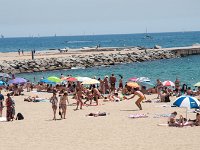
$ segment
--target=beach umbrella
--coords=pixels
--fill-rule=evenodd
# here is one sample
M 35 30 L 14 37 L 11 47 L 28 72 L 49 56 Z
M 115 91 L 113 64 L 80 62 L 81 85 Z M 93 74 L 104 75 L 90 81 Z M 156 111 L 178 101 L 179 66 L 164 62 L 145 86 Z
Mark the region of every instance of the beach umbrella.
M 197 83 L 193 85 L 196 87 L 200 87 L 200 82 Z
M 138 83 L 134 82 L 129 82 L 128 81 L 127 86 L 135 88 L 139 88 L 140 86 L 139 87 Z
M 88 84 L 86 85 L 97 84 L 101 83 L 97 80 L 95 79 L 92 79 L 84 81 L 83 80 L 82 84 Z
M 147 89 L 155 87 L 155 84 L 154 84 L 150 82 L 139 82 L 137 83 L 141 86 L 145 86 Z
M 48 80 L 54 82 L 59 83 L 57 82 L 61 82 L 63 81 L 59 78 L 55 76 L 51 76 L 47 78 Z
M 182 96 L 181 96 L 176 99 L 173 104 L 174 106 L 186 108 L 186 119 L 187 117 L 187 109 L 198 109 L 200 105 L 200 103 L 195 97 L 189 96 L 184 96 L 186 95 Z
M 0 77 L 9 78 L 11 78 L 9 74 L 4 73 L 0 73 Z
M 86 77 L 76 77 L 77 80 L 81 82 L 89 80 L 93 79 L 92 78 Z
M 55 84 L 57 82 L 53 82 L 47 79 L 44 79 L 40 80 L 40 82 L 48 84 Z
M 6 82 L 0 81 L 0 86 L 5 85 L 5 83 Z
M 150 82 L 150 79 L 147 77 L 139 77 L 136 82 Z
M 175 85 L 172 81 L 166 80 L 168 81 L 164 81 L 163 84 L 162 82 L 163 86 L 170 86 L 174 87 Z
M 136 82 L 138 78 L 136 77 L 132 77 L 127 80 L 130 81 Z
M 27 82 L 27 80 L 23 78 L 18 78 L 20 77 L 13 79 L 14 80 L 10 80 L 9 79 L 8 84 L 23 84 Z
M 63 80 L 74 82 L 78 80 L 77 79 L 73 77 L 66 77 L 64 78 L 61 79 Z

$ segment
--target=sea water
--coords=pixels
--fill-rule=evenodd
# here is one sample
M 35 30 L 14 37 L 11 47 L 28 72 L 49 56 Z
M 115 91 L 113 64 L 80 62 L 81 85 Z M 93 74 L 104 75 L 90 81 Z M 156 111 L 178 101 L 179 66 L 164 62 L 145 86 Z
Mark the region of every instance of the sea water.
M 12 38 L 0 38 L 0 52 L 5 52 L 18 51 L 18 49 L 20 49 L 26 51 L 30 51 L 35 49 L 36 51 L 41 50 L 55 49 L 68 47 L 70 48 L 93 47 L 99 45 L 102 47 L 122 47 L 139 46 L 144 47 L 151 48 L 156 45 L 159 45 L 166 48 L 169 47 L 175 47 L 190 46 L 197 43 L 200 43 L 200 32 L 172 32 L 170 33 L 150 33 L 149 32 L 148 37 L 144 34 L 127 34 L 105 35 L 91 35 L 85 36 L 87 35 L 77 36 L 63 36 L 41 37 L 34 37 Z
M 169 80 L 174 81 L 177 77 L 181 82 L 182 85 L 184 83 L 190 86 L 200 81 L 200 57 L 199 55 L 195 55 L 193 56 L 183 57 L 181 58 L 167 59 L 151 61 L 146 61 L 146 62 L 123 64 L 115 65 L 107 67 L 107 66 L 96 67 L 83 69 L 65 70 L 47 71 L 46 72 L 28 73 L 18 74 L 17 76 L 23 77 L 28 79 L 34 82 L 34 77 L 38 82 L 42 77 L 46 78 L 50 76 L 56 76 L 60 78 L 61 74 L 68 76 L 66 75 L 71 75 L 75 77 L 78 76 L 84 76 L 93 78 L 94 77 L 98 79 L 99 78 L 103 79 L 106 75 L 110 76 L 113 72 L 119 81 L 120 77 L 120 74 L 121 76 L 122 74 L 124 83 L 130 78 L 133 77 L 149 77 L 153 84 L 154 83 L 156 82 L 156 79 L 160 79 L 162 81 Z

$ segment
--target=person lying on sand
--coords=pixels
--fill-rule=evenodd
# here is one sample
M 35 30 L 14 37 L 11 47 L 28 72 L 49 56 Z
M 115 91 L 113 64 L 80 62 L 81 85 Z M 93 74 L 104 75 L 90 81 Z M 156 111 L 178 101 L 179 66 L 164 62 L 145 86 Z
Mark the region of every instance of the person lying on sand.
M 187 119 L 185 118 L 181 115 L 180 115 L 179 119 L 175 119 L 177 115 L 177 112 L 176 111 L 172 113 L 171 114 L 168 121 L 168 125 L 172 127 L 178 127 L 189 126 L 193 126 L 193 123 L 191 122 L 187 122 Z
M 105 116 L 109 114 L 105 112 L 98 112 L 96 113 L 90 113 L 85 116 L 92 116 L 96 117 L 101 116 Z

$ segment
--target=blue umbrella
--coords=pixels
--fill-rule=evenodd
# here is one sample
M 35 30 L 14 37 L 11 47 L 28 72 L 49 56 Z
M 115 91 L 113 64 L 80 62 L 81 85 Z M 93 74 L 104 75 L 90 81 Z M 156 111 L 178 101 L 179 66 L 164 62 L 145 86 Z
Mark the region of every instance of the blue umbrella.
M 40 80 L 40 82 L 48 84 L 55 84 L 55 82 L 53 82 L 47 79 L 44 79 Z
M 189 109 L 198 109 L 200 105 L 200 103 L 195 97 L 189 96 L 182 96 L 178 97 L 174 102 L 173 105 L 179 107 L 181 107 Z M 187 109 L 186 111 L 186 119 L 187 117 Z
M 23 84 L 27 82 L 27 80 L 23 78 L 16 78 L 12 80 L 10 80 L 9 79 L 8 84 Z
M 184 107 L 190 109 L 195 108 L 199 108 L 200 103 L 195 97 L 189 96 L 181 96 L 177 98 L 173 104 L 174 105 L 180 107 Z
M 6 82 L 0 81 L 0 86 L 5 85 L 5 83 Z

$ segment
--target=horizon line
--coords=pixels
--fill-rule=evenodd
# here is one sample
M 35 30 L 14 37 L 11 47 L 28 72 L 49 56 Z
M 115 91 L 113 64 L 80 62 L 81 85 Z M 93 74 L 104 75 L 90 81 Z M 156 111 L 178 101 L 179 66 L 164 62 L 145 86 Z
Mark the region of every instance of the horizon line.
M 0 34 L 4 36 L 3 39 L 10 38 L 37 38 L 52 37 L 66 37 L 81 36 L 96 36 L 111 35 L 122 35 L 137 34 L 146 34 L 146 32 L 139 32 L 137 33 L 110 33 L 94 34 L 84 34 L 68 35 L 55 35 L 57 34 L 52 35 L 36 36 L 31 35 L 29 36 L 10 36 L 6 37 L 2 34 Z M 152 34 L 163 33 L 180 33 L 195 32 L 200 32 L 200 30 L 191 30 L 189 31 L 171 31 L 155 32 L 148 32 L 148 34 Z

